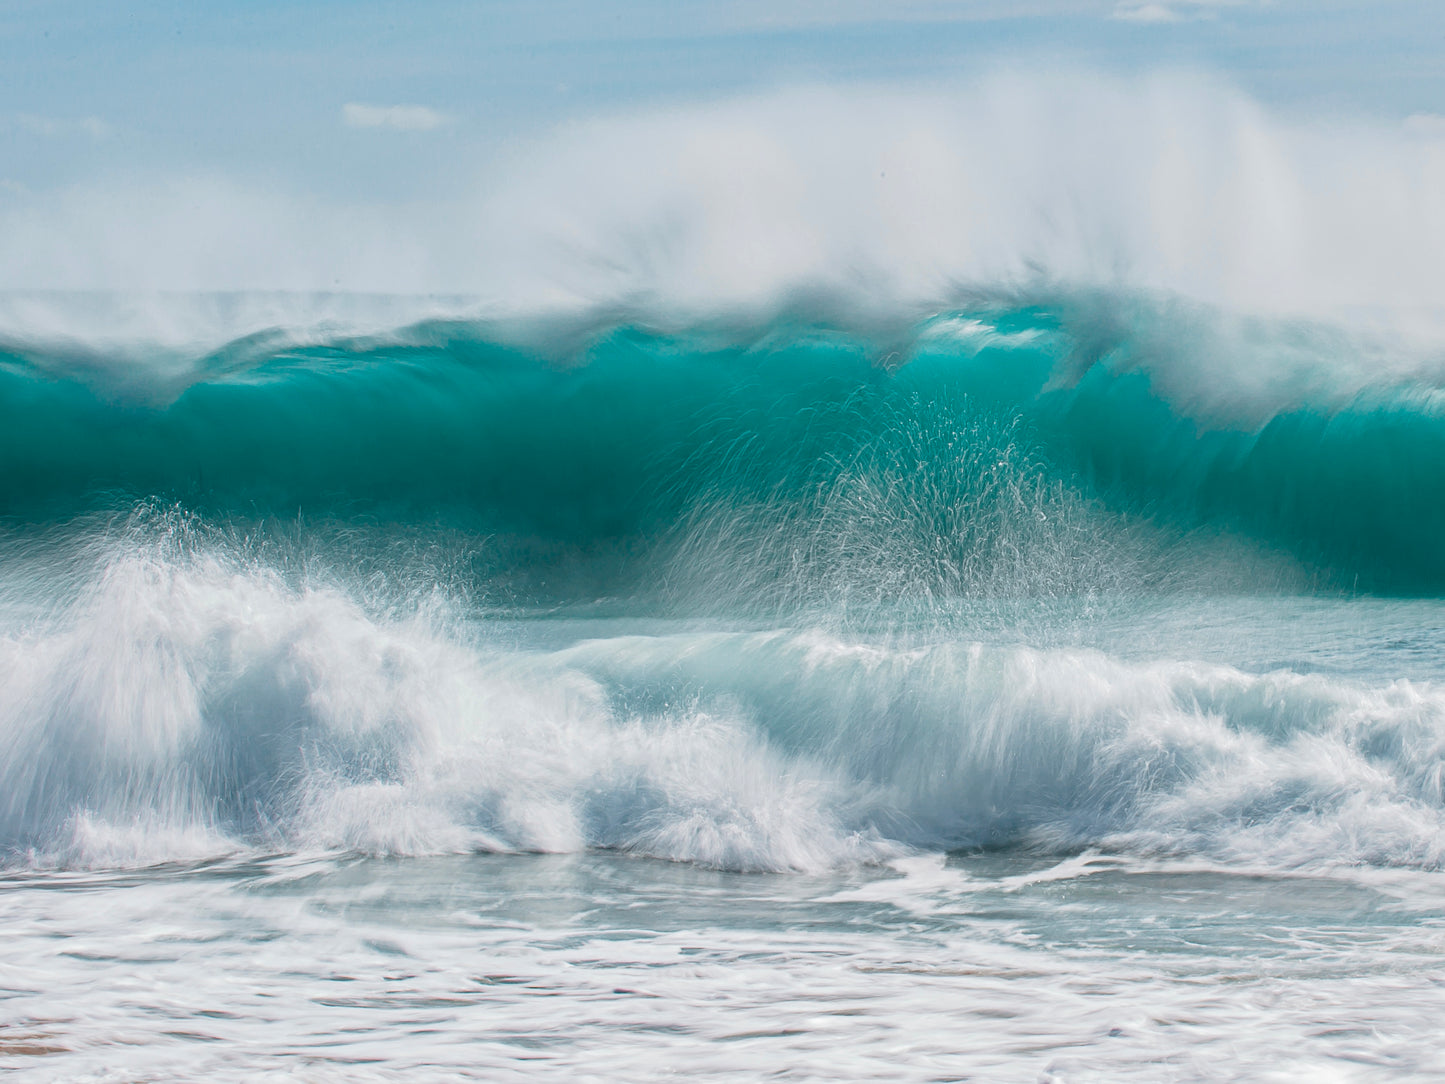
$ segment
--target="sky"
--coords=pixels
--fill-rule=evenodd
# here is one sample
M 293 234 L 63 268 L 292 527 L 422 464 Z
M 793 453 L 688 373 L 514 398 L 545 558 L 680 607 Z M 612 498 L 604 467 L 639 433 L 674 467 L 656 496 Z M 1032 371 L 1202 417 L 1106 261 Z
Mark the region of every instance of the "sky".
M 207 173 L 326 199 L 402 202 L 456 197 L 510 148 L 547 130 L 590 117 L 797 85 L 947 84 L 996 67 L 1078 67 L 1119 75 L 1169 68 L 1213 72 L 1269 107 L 1308 116 L 1357 116 L 1427 125 L 1445 112 L 1445 5 L 1436 0 L 1018 0 L 837 0 L 641 0 L 612 4 L 573 0 L 277 2 L 2 0 L 0 21 L 0 199 L 21 199 L 107 178 Z

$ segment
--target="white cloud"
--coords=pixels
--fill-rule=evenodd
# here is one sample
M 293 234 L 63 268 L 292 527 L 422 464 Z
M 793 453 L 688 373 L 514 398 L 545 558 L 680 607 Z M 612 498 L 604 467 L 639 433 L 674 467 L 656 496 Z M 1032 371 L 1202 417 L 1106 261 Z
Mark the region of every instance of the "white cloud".
M 883 23 L 922 23 L 985 22 L 1049 16 L 1063 16 L 1096 11 L 1099 6 L 1097 0 L 920 0 L 732 0 L 730 4 L 714 6 L 707 14 L 707 26 L 719 32 L 806 28 Z
M 95 139 L 105 138 L 113 132 L 111 126 L 100 118 L 93 116 L 88 116 L 77 119 L 59 118 L 27 113 L 21 113 L 13 115 L 13 123 L 15 127 L 30 134 L 51 137 L 66 137 L 76 135 L 85 135 Z
M 1141 5 L 1123 4 L 1117 5 L 1113 13 L 1114 18 L 1127 21 L 1143 23 L 1165 23 L 1181 21 L 1183 17 L 1178 11 L 1163 4 L 1155 3 L 1146 3 Z
M 404 131 L 429 131 L 450 123 L 450 117 L 428 107 L 417 105 L 398 105 L 382 106 L 359 103 L 346 103 L 341 111 L 344 125 L 354 128 L 385 129 Z
M 1115 19 L 1145 24 L 1164 24 L 1215 18 L 1220 8 L 1245 6 L 1252 0 L 1161 0 L 1118 0 L 1110 16 Z
M 1406 118 L 1403 123 L 1405 131 L 1411 135 L 1427 138 L 1440 139 L 1445 139 L 1445 115 L 1430 113 L 1416 113 Z

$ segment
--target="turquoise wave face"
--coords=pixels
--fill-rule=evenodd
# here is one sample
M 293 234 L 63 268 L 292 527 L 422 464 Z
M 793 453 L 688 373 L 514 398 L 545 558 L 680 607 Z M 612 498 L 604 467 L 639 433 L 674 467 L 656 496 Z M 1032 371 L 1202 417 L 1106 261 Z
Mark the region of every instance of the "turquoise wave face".
M 131 509 L 137 500 L 181 504 L 212 524 L 277 524 L 297 519 L 381 525 L 394 536 L 451 530 L 489 539 L 478 574 L 532 595 L 591 596 L 648 592 L 776 605 L 1169 589 L 1201 584 L 1436 594 L 1445 584 L 1445 425 L 1435 382 L 1315 328 L 1235 326 L 1173 306 L 1116 296 L 1024 305 L 993 302 L 863 330 L 795 311 L 761 323 L 660 329 L 638 321 L 598 322 L 559 347 L 477 323 L 425 323 L 386 336 L 297 343 L 278 333 L 241 340 L 204 357 L 160 362 L 12 346 L 0 362 L 0 514 L 29 524 Z

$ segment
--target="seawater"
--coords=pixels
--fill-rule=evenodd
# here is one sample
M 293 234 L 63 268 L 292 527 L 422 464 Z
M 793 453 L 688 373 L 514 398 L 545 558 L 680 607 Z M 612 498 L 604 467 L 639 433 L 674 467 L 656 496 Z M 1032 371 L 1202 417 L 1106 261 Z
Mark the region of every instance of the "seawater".
M 3 1035 L 5 1062 L 35 1079 L 600 1079 L 1013 1080 L 1438 1079 L 1442 915 L 1438 881 L 1422 875 L 1293 876 L 1155 864 L 1087 852 L 1055 863 L 1021 854 L 921 855 L 879 868 L 784 876 L 728 872 L 605 853 L 552 856 L 281 859 L 124 873 L 10 876 L 3 887 L 10 1022 Z
M 809 302 L 763 317 L 682 323 L 613 312 L 564 327 L 437 319 L 383 333 L 273 329 L 202 350 L 6 338 L 0 367 L 0 899 L 5 925 L 0 1063 L 36 1079 L 667 1078 L 1119 1080 L 1436 1078 L 1443 1070 L 1433 1032 L 1445 998 L 1445 632 L 1441 375 L 1434 359 L 1316 325 L 1237 319 L 1140 294 L 1051 292 L 971 297 L 939 310 L 863 320 Z

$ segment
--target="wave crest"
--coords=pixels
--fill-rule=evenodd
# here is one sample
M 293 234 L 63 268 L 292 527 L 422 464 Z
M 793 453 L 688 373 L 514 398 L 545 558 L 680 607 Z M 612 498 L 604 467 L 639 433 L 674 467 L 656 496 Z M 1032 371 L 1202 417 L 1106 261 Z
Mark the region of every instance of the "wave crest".
M 7 638 L 0 653 L 4 844 L 33 863 L 105 864 L 256 850 L 348 850 L 379 854 L 604 847 L 732 869 L 805 870 L 886 858 L 911 848 L 1021 844 L 1064 850 L 1097 846 L 1293 866 L 1346 861 L 1438 868 L 1445 860 L 1445 693 L 1428 682 L 1380 684 L 1178 661 L 1143 662 L 1082 648 L 1012 646 L 930 636 L 861 637 L 808 629 L 631 634 L 598 623 L 594 638 L 522 644 L 502 625 L 472 626 L 442 598 L 380 612 L 335 587 L 291 585 L 275 572 L 212 551 L 180 558 L 134 548 L 108 556 L 96 581 L 28 636 Z

